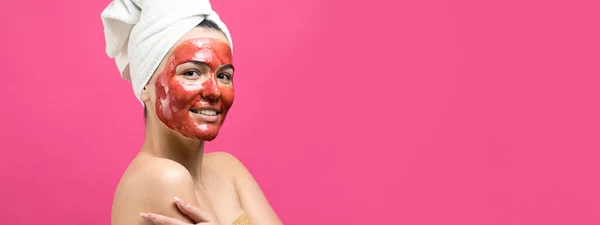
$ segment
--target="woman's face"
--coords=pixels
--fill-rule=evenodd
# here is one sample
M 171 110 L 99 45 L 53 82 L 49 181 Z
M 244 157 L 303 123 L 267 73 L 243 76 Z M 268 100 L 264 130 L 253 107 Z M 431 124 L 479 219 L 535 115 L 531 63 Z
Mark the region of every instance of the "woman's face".
M 234 71 L 231 50 L 225 36 L 218 31 L 205 28 L 196 28 L 182 38 L 165 58 L 154 77 L 154 93 L 152 100 L 158 118 L 168 127 L 187 137 L 210 141 L 216 137 L 234 100 L 233 76 Z

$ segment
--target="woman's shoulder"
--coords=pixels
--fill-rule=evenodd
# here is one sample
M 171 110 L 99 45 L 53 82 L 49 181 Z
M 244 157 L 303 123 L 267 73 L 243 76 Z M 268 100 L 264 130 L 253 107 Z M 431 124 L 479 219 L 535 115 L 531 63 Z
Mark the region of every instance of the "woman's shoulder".
M 116 194 L 122 194 L 134 196 L 139 194 L 144 195 L 155 193 L 171 193 L 188 192 L 194 188 L 194 182 L 193 178 L 187 169 L 177 162 L 167 159 L 149 156 L 142 156 L 137 158 L 130 164 L 118 185 Z
M 176 162 L 166 159 L 148 156 L 143 156 L 138 158 L 134 159 L 126 171 L 118 185 L 114 195 L 112 214 L 112 224 L 139 224 L 144 221 L 138 216 L 140 212 L 152 212 L 177 218 L 186 219 L 180 216 L 173 206 L 173 198 L 178 197 L 189 202 L 196 202 L 194 181 L 190 173 L 183 166 Z
M 212 163 L 218 163 L 237 164 L 241 164 L 241 163 L 236 157 L 229 153 L 225 152 L 213 152 L 209 153 L 206 153 L 204 158 L 207 162 Z
M 151 156 L 140 156 L 135 159 L 127 170 L 123 178 L 125 178 L 146 183 L 168 183 L 193 182 L 193 178 L 187 169 L 183 166 L 175 161 L 163 158 Z
M 224 152 L 213 152 L 205 154 L 203 165 L 204 167 L 216 172 L 221 176 L 230 179 L 234 180 L 241 175 L 246 171 L 246 169 L 243 163 L 230 153 Z
M 266 224 L 282 224 L 266 198 L 260 187 L 249 171 L 243 163 L 231 154 L 223 152 L 216 152 L 205 155 L 207 156 L 205 157 L 207 166 L 218 173 L 222 176 L 226 176 L 230 178 L 235 189 L 237 198 L 245 213 L 249 215 L 255 223 Z

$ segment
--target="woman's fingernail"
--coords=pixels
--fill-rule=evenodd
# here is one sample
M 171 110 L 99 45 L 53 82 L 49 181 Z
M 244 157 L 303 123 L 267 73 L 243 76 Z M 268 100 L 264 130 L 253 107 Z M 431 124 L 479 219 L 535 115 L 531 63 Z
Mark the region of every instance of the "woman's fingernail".
M 184 203 L 182 200 L 176 197 L 174 197 L 175 201 L 179 204 L 183 205 Z
M 143 219 L 147 220 L 149 216 L 147 215 L 149 214 L 144 213 L 140 213 L 140 215 Z

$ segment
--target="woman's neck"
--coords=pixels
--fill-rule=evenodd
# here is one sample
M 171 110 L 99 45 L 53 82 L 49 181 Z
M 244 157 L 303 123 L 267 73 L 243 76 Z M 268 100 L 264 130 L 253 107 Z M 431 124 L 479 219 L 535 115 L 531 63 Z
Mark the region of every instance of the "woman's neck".
M 171 130 L 165 126 L 155 128 L 148 124 L 147 123 L 146 132 L 146 136 L 142 150 L 143 152 L 147 152 L 162 158 L 170 159 L 179 163 L 185 167 L 195 179 L 199 179 L 200 172 L 204 153 L 204 141 L 194 139 L 185 137 L 175 131 Z

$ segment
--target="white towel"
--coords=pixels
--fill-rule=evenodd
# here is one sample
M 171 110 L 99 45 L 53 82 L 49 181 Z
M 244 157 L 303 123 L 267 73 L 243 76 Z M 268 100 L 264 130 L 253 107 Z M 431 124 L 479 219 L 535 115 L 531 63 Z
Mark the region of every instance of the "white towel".
M 214 12 L 208 0 L 113 0 L 101 14 L 101 18 L 104 26 L 106 45 L 106 51 L 109 57 L 115 59 L 118 68 L 123 78 L 132 82 L 134 94 L 143 105 L 140 95 L 143 88 L 168 52 L 179 39 L 205 19 L 215 22 L 224 33 L 228 39 L 231 49 L 233 49 L 231 36 L 226 26 L 220 19 L 216 12 Z

